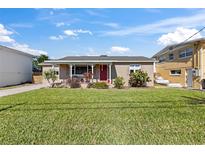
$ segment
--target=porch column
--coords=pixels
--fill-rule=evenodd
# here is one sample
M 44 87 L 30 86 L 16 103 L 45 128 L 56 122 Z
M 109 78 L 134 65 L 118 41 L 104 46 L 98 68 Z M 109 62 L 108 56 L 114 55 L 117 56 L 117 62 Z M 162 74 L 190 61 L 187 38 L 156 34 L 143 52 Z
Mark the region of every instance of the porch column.
M 72 78 L 72 66 L 74 65 L 70 64 L 70 78 Z
M 93 83 L 93 79 L 94 69 L 93 70 L 94 67 L 93 63 L 91 66 L 92 70 L 91 74 L 92 72 L 92 81 Z
M 111 66 L 113 65 L 109 64 L 109 83 L 112 83 L 111 74 Z

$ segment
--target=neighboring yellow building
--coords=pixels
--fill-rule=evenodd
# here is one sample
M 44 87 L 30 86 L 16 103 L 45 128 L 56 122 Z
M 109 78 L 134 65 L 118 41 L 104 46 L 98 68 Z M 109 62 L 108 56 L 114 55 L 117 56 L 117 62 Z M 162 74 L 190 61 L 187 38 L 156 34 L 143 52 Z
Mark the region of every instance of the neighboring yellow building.
M 183 43 L 168 46 L 163 49 L 153 56 L 157 61 L 156 65 L 155 66 L 155 77 L 161 77 L 166 80 L 167 80 L 171 83 L 181 84 L 181 86 L 196 89 L 205 89 L 205 38 L 200 38 L 202 39 L 197 39 Z

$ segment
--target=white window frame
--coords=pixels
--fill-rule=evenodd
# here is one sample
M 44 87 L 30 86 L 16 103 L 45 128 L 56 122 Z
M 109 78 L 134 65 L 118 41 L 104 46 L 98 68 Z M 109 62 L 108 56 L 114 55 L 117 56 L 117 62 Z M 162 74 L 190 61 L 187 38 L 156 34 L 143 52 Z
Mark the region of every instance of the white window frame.
M 169 61 L 173 61 L 174 59 L 174 54 L 173 53 L 169 53 L 168 57 Z M 170 59 L 170 55 L 172 54 L 173 55 L 173 59 Z
M 183 59 L 187 58 L 192 57 L 193 53 L 193 48 L 187 48 L 179 52 L 179 59 Z M 186 55 L 184 57 L 180 57 L 180 54 L 183 53 Z M 192 54 L 188 56 L 187 57 L 187 53 L 188 53 L 191 52 L 192 52 Z M 189 50 L 190 50 L 191 51 L 189 51 Z
M 141 70 L 141 64 L 130 64 L 129 69 L 129 73 L 130 75 L 130 71 L 133 70 L 134 74 L 137 70 Z
M 181 74 L 181 70 L 179 69 L 175 69 L 177 70 L 170 70 L 170 74 L 172 76 L 180 76 Z M 180 74 L 172 74 L 171 72 L 174 71 L 180 71 Z

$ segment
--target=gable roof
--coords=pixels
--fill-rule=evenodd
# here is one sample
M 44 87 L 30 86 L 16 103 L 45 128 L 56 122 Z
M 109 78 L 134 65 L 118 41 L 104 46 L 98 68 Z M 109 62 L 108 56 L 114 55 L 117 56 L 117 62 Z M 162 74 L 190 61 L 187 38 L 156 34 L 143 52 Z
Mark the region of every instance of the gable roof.
M 23 55 L 31 57 L 33 57 L 35 56 L 29 53 L 24 52 L 19 50 L 8 47 L 0 45 L 0 50 L 4 50 L 5 51 L 14 53 Z
M 90 61 L 94 60 L 101 61 L 101 60 L 116 61 L 145 61 L 150 62 L 148 61 L 152 62 L 154 60 L 143 56 L 110 56 L 102 55 L 100 56 L 68 56 L 57 60 L 69 60 L 67 61 L 71 60 L 74 61 L 74 60 L 78 61 L 83 60 L 81 61 L 85 60 L 87 61 L 92 60 Z
M 205 38 L 198 38 L 200 39 L 196 39 L 185 42 L 175 44 L 169 45 L 164 48 L 158 52 L 154 55 L 151 57 L 154 58 L 162 54 L 163 54 L 169 50 L 173 50 L 173 49 L 185 46 L 192 43 L 200 42 L 205 41 Z
M 153 63 L 155 60 L 153 59 L 141 56 L 110 56 L 102 55 L 100 56 L 69 56 L 62 58 L 58 59 L 48 60 L 41 64 L 39 65 L 48 65 L 65 63 L 104 63 L 121 62 L 149 62 Z

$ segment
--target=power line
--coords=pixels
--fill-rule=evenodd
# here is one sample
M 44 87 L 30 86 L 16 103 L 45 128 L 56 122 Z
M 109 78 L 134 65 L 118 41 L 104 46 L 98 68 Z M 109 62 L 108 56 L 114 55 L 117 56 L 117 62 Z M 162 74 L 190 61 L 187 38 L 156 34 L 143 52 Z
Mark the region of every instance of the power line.
M 182 43 L 187 41 L 191 38 L 205 29 L 205 27 L 201 28 L 198 32 L 194 33 L 194 34 L 182 42 Z
M 198 31 L 185 40 L 177 45 L 175 47 L 179 46 L 183 44 L 194 36 L 199 33 L 205 29 L 205 26 Z

